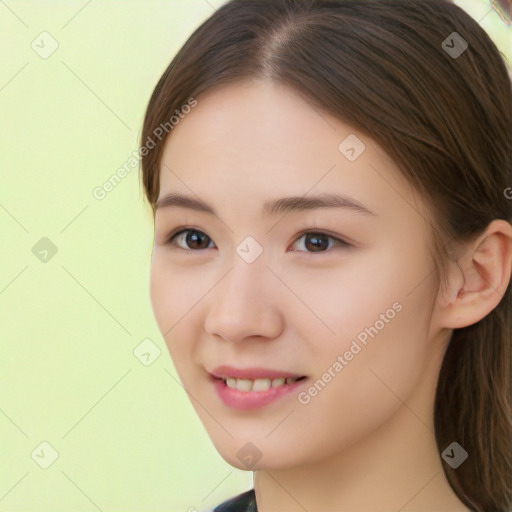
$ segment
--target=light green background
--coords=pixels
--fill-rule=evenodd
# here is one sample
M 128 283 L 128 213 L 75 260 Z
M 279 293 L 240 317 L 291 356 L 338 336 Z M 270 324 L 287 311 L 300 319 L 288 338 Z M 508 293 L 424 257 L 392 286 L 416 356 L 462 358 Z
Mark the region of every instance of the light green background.
M 1 342 L 0 457 L 0 512 L 117 511 L 193 512 L 203 510 L 251 487 L 253 474 L 232 468 L 216 453 L 181 386 L 155 322 L 149 301 L 148 276 L 153 232 L 150 211 L 143 201 L 136 166 L 102 201 L 93 197 L 93 189 L 103 184 L 130 158 L 135 150 L 147 101 L 158 78 L 191 32 L 221 4 L 223 0 L 113 1 L 88 0 L 51 2 L 0 0 L 0 101 L 1 123 L 0 152 L 0 219 L 2 247 L 0 273 Z M 511 31 L 484 0 L 462 0 L 458 2 L 480 22 L 511 60 Z M 161 354 L 147 367 L 134 355 L 134 349 L 148 337 Z M 31 250 L 45 236 L 58 248 L 47 262 L 40 261 Z M 31 47 L 32 41 L 40 53 L 51 50 L 52 38 L 60 45 L 53 54 L 44 59 Z M 46 470 L 39 466 L 50 461 L 51 448 L 38 446 L 45 440 L 59 455 Z

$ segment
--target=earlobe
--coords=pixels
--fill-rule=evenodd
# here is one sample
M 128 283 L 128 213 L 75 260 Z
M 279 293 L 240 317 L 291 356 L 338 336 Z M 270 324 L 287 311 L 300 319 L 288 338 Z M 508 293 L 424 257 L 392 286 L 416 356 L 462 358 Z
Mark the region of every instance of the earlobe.
M 512 270 L 512 225 L 502 219 L 491 222 L 483 233 L 466 245 L 464 254 L 450 270 L 446 286 L 438 303 L 440 309 L 441 323 L 443 327 L 452 329 L 465 327 L 476 323 L 489 314 L 500 302 L 509 284 Z

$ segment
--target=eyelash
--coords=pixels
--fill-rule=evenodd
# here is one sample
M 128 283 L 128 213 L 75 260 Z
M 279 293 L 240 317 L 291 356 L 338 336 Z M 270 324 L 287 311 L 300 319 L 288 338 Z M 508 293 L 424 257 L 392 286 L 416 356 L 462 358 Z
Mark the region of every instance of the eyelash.
M 320 231 L 310 231 L 303 231 L 295 240 L 293 244 L 294 245 L 306 235 L 319 235 L 335 242 L 333 246 L 324 251 L 313 252 L 311 251 L 297 251 L 310 254 L 318 254 L 329 252 L 336 245 L 340 246 L 340 248 L 349 248 L 353 246 L 344 240 Z M 201 234 L 205 235 L 208 240 L 213 243 L 210 237 L 200 230 L 192 228 L 186 228 L 175 232 L 168 236 L 165 245 L 171 246 L 175 246 L 175 239 L 179 236 L 189 232 L 201 233 Z M 177 249 L 186 252 L 200 252 L 209 248 L 201 249 L 185 249 L 178 246 Z

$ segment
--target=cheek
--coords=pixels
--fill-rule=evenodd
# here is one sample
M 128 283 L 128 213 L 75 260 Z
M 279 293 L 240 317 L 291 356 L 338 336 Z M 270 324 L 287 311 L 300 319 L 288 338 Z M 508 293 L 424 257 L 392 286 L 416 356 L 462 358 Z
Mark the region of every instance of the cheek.
M 350 372 L 353 378 L 360 381 L 358 385 L 364 390 L 367 382 L 380 378 L 392 389 L 399 389 L 416 380 L 428 358 L 429 352 L 433 350 L 433 340 L 429 339 L 430 322 L 432 303 L 435 293 L 433 275 L 425 280 L 423 272 L 413 272 L 408 276 L 404 270 L 403 275 L 390 273 L 372 276 L 373 286 L 354 287 L 349 300 L 344 300 L 344 308 L 337 325 L 340 336 L 336 354 L 343 354 L 352 367 Z M 382 392 L 386 392 L 385 385 L 381 383 Z
M 291 447 L 308 439 L 303 451 L 294 455 L 296 464 L 303 458 L 307 460 L 319 460 L 331 453 L 342 451 L 375 431 L 389 420 L 417 390 L 429 360 L 428 348 L 422 323 L 427 319 L 417 317 L 418 310 L 408 303 L 377 334 L 369 335 L 366 345 L 351 337 L 341 340 L 337 347 L 324 341 L 322 359 L 316 357 L 314 374 L 309 387 L 301 397 L 297 397 L 294 415 L 294 429 L 290 423 L 286 438 L 273 439 L 276 451 L 283 450 L 282 457 L 290 457 Z M 352 345 L 350 361 L 345 355 L 353 340 L 360 346 Z M 424 416 L 423 421 L 427 422 L 429 418 Z M 416 414 L 423 416 L 419 409 Z M 342 356 L 342 364 L 337 356 Z
M 428 337 L 432 303 L 435 292 L 434 279 L 432 275 L 425 279 L 428 272 L 427 262 L 421 265 L 421 255 L 416 255 L 417 266 L 407 265 L 397 257 L 397 252 L 387 255 L 383 251 L 379 258 L 380 266 L 365 260 L 358 269 L 354 264 L 350 271 L 341 268 L 337 276 L 333 271 L 323 279 L 310 280 L 309 286 L 297 289 L 297 295 L 305 294 L 308 287 L 311 308 L 336 334 L 326 332 L 311 314 L 302 318 L 301 329 L 308 346 L 303 355 L 318 382 L 318 390 L 311 390 L 314 397 L 315 406 L 326 412 L 325 422 L 337 403 L 345 411 L 357 411 L 376 401 L 377 409 L 384 412 L 398 402 L 390 389 L 406 395 L 417 383 L 433 349 L 432 342 Z
M 173 301 L 172 294 L 165 292 L 173 289 L 168 287 L 170 284 L 168 275 L 165 271 L 165 267 L 158 256 L 153 252 L 150 269 L 150 281 L 149 285 L 150 291 L 150 297 L 152 308 L 156 321 L 161 332 L 163 334 L 171 327 L 172 323 L 169 318 L 173 310 Z
M 337 349 L 329 349 L 330 354 L 316 376 L 325 382 L 325 372 L 342 356 L 344 362 L 331 370 L 336 375 L 311 402 L 311 415 L 318 415 L 319 421 L 333 425 L 333 436 L 340 439 L 339 432 L 345 433 L 347 442 L 375 428 L 389 417 L 415 392 L 428 366 L 434 351 L 432 340 L 428 338 L 431 289 L 426 282 L 410 295 L 401 291 L 390 297 L 386 295 L 370 306 L 371 313 L 360 314 L 357 321 L 352 321 L 350 316 L 346 317 L 350 325 L 351 335 L 342 339 Z M 393 298 L 398 299 L 390 309 L 386 309 Z
M 190 275 L 185 272 L 178 272 L 172 269 L 164 254 L 156 252 L 152 257 L 150 271 L 150 298 L 153 311 L 157 324 L 168 347 L 171 348 L 169 341 L 178 339 L 177 333 L 181 330 L 190 334 L 190 329 L 184 329 L 184 326 L 190 326 L 190 319 L 193 315 L 193 307 L 201 298 L 204 293 L 196 281 L 190 281 Z
M 197 349 L 201 339 L 201 332 L 204 322 L 204 300 L 215 283 L 215 274 L 207 275 L 198 268 L 178 268 L 170 262 L 168 256 L 157 248 L 153 253 L 150 270 L 150 298 L 154 316 L 178 375 L 187 388 L 195 386 L 195 382 L 191 378 L 195 371 Z
M 312 333 L 304 338 L 314 340 L 316 345 L 321 338 L 329 342 L 331 347 L 335 345 L 337 350 L 348 349 L 352 339 L 360 334 L 362 341 L 369 336 L 365 329 L 376 325 L 377 330 L 388 329 L 388 325 L 395 322 L 400 310 L 406 307 L 412 317 L 417 313 L 416 325 L 425 326 L 420 321 L 430 310 L 432 294 L 432 277 L 425 279 L 430 272 L 429 259 L 417 248 L 414 255 L 411 246 L 399 251 L 390 243 L 377 251 L 341 254 L 339 260 L 332 265 L 322 267 L 292 266 L 280 269 L 280 275 L 287 286 L 304 303 L 300 307 L 300 315 L 290 318 L 291 307 L 286 309 L 290 326 L 301 325 L 304 333 Z M 299 302 L 290 294 L 289 301 L 291 305 Z

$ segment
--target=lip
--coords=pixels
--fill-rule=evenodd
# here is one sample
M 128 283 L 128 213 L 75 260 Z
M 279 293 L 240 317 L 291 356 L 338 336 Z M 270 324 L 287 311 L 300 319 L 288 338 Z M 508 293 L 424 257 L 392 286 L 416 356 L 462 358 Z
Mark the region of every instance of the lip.
M 209 377 L 218 396 L 225 405 L 232 408 L 240 410 L 254 410 L 265 406 L 275 401 L 284 396 L 288 395 L 309 380 L 306 376 L 289 372 L 255 367 L 242 369 L 229 366 L 221 366 L 216 368 L 210 373 Z M 286 377 L 295 378 L 306 377 L 301 380 L 264 391 L 253 391 L 245 392 L 230 388 L 222 379 L 227 377 L 244 378 L 253 380 L 264 378 L 273 379 L 281 377 Z
M 306 382 L 308 378 L 289 384 L 285 384 L 279 387 L 270 389 L 266 391 L 255 391 L 243 392 L 229 387 L 222 379 L 211 376 L 209 376 L 219 397 L 224 404 L 229 407 L 240 410 L 251 410 L 260 408 L 265 406 L 286 395 L 288 395 Z
M 209 373 L 218 379 L 230 377 L 250 379 L 252 380 L 265 378 L 272 379 L 282 377 L 297 378 L 304 377 L 304 375 L 285 371 L 268 369 L 260 367 L 254 367 L 242 369 L 226 365 L 217 367 Z

